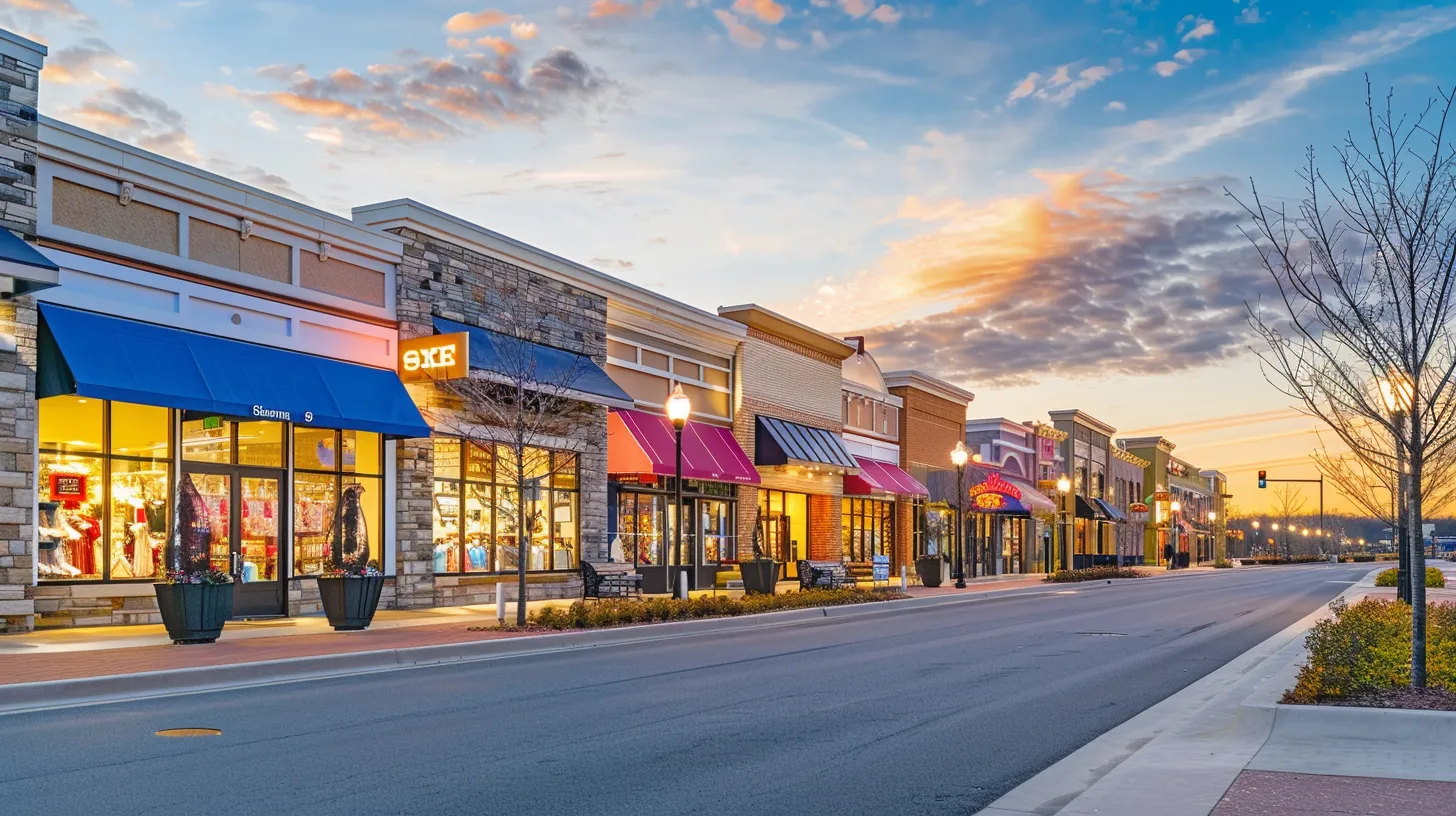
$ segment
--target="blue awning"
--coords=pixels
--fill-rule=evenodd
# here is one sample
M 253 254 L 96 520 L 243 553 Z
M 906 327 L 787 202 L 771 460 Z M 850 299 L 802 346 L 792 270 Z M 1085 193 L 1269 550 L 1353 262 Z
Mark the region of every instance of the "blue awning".
M 859 466 L 839 435 L 826 429 L 816 428 L 772 417 L 759 415 L 757 419 L 755 450 L 756 464 L 765 466 L 784 465 L 795 462 L 822 464 L 856 470 Z
M 395 372 L 199 333 L 41 303 L 37 398 L 69 394 L 246 418 L 288 420 L 301 425 L 377 432 L 400 437 L 428 437 L 431 432 Z
M 0 290 L 15 295 L 34 292 L 57 286 L 59 282 L 59 267 L 29 243 L 6 228 L 0 228 L 0 279 Z
M 1110 519 L 1116 522 L 1123 522 L 1127 521 L 1127 516 L 1112 504 L 1102 499 L 1092 499 L 1096 504 L 1101 507 L 1108 517 Z
M 586 402 L 620 408 L 634 408 L 636 402 L 594 361 L 588 356 L 516 338 L 497 332 L 435 316 L 433 323 L 438 334 L 467 333 L 469 337 L 469 364 L 472 369 L 513 379 L 526 374 L 536 384 Z

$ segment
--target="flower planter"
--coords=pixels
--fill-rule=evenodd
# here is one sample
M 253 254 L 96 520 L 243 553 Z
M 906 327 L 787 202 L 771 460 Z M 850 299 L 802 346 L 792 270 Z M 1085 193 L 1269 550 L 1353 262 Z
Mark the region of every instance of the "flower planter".
M 940 586 L 942 582 L 944 562 L 940 555 L 919 557 L 916 561 L 916 570 L 923 586 L 932 588 Z
M 176 584 L 156 583 L 154 587 L 160 614 L 169 637 L 176 644 L 212 643 L 218 638 L 226 622 L 233 615 L 234 585 L 201 583 L 189 584 Z
M 739 565 L 742 576 L 745 594 L 775 594 L 780 565 L 779 562 L 769 559 L 744 560 Z
M 317 579 L 321 602 L 330 625 L 337 631 L 357 631 L 366 629 L 370 624 L 378 606 L 384 581 L 384 576 L 364 576 L 360 577 L 321 577 Z

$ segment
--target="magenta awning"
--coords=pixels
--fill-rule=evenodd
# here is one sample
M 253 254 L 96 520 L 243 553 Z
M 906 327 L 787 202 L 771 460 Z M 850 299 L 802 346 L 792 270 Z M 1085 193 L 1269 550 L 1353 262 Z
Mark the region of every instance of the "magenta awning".
M 850 495 L 865 495 L 875 493 L 888 493 L 905 496 L 929 496 L 929 490 L 904 470 L 893 464 L 856 455 L 855 459 L 860 469 L 860 474 L 844 476 L 844 493 Z
M 608 472 L 612 474 L 650 474 L 670 477 L 675 475 L 675 443 L 673 426 L 666 417 L 637 410 L 619 409 L 609 412 L 608 439 Z M 727 428 L 690 421 L 684 427 L 682 445 L 684 478 L 755 485 L 761 483 L 758 471 Z

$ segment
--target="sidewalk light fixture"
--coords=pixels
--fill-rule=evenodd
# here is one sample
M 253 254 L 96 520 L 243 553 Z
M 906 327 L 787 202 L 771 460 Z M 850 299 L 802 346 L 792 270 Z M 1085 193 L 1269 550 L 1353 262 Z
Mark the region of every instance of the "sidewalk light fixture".
M 964 500 L 965 496 L 964 481 L 964 474 L 966 465 L 970 458 L 970 453 L 963 440 L 958 440 L 950 455 L 952 463 L 956 469 L 957 477 L 956 575 L 957 579 L 955 585 L 960 590 L 966 588 L 964 572 Z
M 1175 568 L 1179 547 L 1177 534 L 1176 517 L 1177 513 L 1181 510 L 1181 503 L 1176 499 L 1171 499 L 1169 506 L 1169 543 L 1172 548 L 1170 557 L 1168 562 L 1167 569 L 1171 570 Z
M 1059 495 L 1058 508 L 1059 515 L 1058 526 L 1062 541 L 1060 543 L 1059 554 L 1063 569 L 1071 569 L 1071 560 L 1070 531 L 1066 529 L 1067 521 L 1066 505 L 1072 486 L 1070 479 L 1064 474 L 1057 479 L 1056 488 Z
M 665 578 L 671 583 L 670 590 L 673 595 L 677 594 L 679 581 L 671 566 L 672 560 L 677 560 L 682 567 L 682 530 L 684 523 L 682 482 L 683 478 L 682 434 L 691 411 L 691 402 L 678 383 L 666 403 L 665 410 L 675 430 L 675 472 L 674 549 L 673 558 L 665 560 Z

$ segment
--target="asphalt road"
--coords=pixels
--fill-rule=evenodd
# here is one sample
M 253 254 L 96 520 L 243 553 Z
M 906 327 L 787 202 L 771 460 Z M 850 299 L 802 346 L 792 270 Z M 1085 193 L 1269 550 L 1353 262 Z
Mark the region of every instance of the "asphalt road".
M 137 702 L 0 717 L 0 813 L 93 816 L 125 814 L 594 814 L 971 814 L 1053 762 L 1321 606 L 1370 569 L 1369 565 L 1241 569 L 1108 585 L 1079 585 L 1069 594 L 1012 597 L 789 627 Z M 182 727 L 221 728 L 221 737 L 161 738 L 154 731 Z

